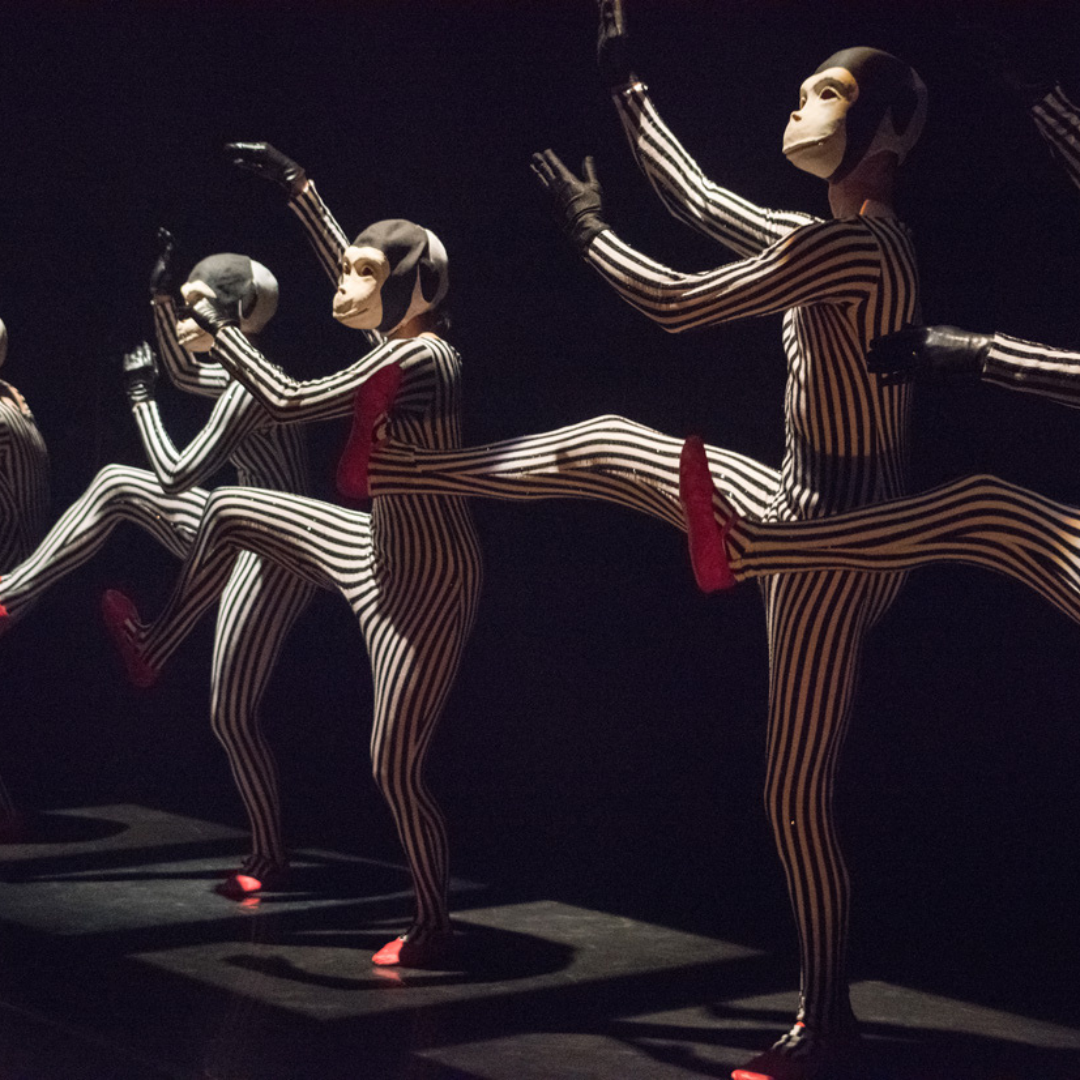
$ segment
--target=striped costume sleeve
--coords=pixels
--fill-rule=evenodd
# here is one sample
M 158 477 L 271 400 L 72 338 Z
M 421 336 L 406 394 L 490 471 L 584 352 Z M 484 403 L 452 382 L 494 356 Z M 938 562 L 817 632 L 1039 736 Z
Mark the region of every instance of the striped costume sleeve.
M 1071 407 L 1080 407 L 1080 353 L 1033 343 L 1001 334 L 995 334 L 982 376 L 985 381 L 1017 391 L 1045 397 Z
M 635 83 L 614 92 L 613 96 L 635 160 L 669 211 L 685 223 L 718 241 L 742 257 L 757 253 L 796 228 L 817 220 L 805 214 L 777 212 L 760 208 L 709 180 L 660 118 L 642 83 Z
M 236 327 L 228 327 L 217 334 L 213 354 L 226 366 L 275 420 L 289 423 L 317 421 L 344 417 L 352 415 L 355 392 L 370 375 L 388 364 L 397 363 L 405 370 L 430 357 L 429 349 L 423 338 L 387 340 L 350 366 L 324 378 L 306 381 L 292 379 L 260 353 Z
M 879 251 L 871 233 L 854 222 L 830 221 L 804 226 L 753 257 L 699 273 L 680 273 L 636 251 L 608 230 L 595 237 L 585 257 L 628 303 L 637 308 L 667 331 L 677 332 L 825 301 L 834 303 L 859 302 L 880 278 Z
M 348 246 L 347 238 L 334 216 L 320 196 L 312 180 L 308 180 L 303 189 L 289 201 L 289 205 L 300 221 L 319 262 L 336 288 L 340 276 L 342 255 Z M 386 339 L 376 331 L 363 330 L 363 334 L 372 349 Z
M 266 423 L 266 418 L 257 402 L 237 383 L 232 383 L 227 391 L 219 397 L 207 423 L 193 440 L 181 451 L 177 449 L 163 426 L 157 404 L 153 400 L 136 404 L 133 410 L 146 453 L 154 472 L 164 491 L 169 494 L 178 494 L 203 483 L 230 461 L 230 457 L 250 433 Z
M 153 316 L 158 352 L 173 384 L 180 390 L 205 396 L 217 397 L 224 392 L 230 382 L 229 374 L 219 365 L 201 362 L 189 351 L 180 346 L 176 333 L 176 312 L 172 299 L 161 299 L 152 304 Z
M 1056 87 L 1032 108 L 1032 115 L 1039 132 L 1050 145 L 1056 156 L 1061 160 L 1070 179 L 1076 186 L 1080 188 L 1080 110 L 1066 96 L 1060 85 Z

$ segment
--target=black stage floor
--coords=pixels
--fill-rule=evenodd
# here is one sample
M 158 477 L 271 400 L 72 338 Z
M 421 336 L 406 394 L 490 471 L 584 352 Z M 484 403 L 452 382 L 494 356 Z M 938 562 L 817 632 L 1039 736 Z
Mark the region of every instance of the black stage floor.
M 1 1080 L 331 1080 L 335 1078 L 680 1080 L 689 1077 L 724 1077 L 786 1024 L 795 1004 L 770 955 L 758 948 L 575 905 L 554 895 L 502 895 L 480 883 L 454 882 L 454 906 L 462 943 L 459 970 L 397 974 L 371 967 L 367 957 L 399 929 L 408 908 L 407 876 L 401 866 L 313 848 L 300 851 L 290 889 L 242 906 L 216 896 L 208 887 L 244 851 L 245 835 L 233 828 L 134 805 L 110 805 L 40 813 L 31 824 L 35 841 L 0 849 L 0 916 L 2 920 L 0 1075 Z M 853 995 L 867 1035 L 858 1080 L 1074 1080 L 1080 1076 L 1080 1027 L 1069 1025 L 1059 989 L 1028 996 L 1022 1011 L 1001 1007 L 999 983 L 965 999 L 885 980 L 857 982 Z

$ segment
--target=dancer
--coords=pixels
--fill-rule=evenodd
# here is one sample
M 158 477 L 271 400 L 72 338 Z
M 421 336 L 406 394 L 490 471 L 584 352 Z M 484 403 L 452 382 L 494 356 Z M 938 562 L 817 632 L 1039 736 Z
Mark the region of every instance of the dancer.
M 679 216 L 733 248 L 743 259 L 704 273 L 680 275 L 628 247 L 607 225 L 594 170 L 588 162 L 584 181 L 573 176 L 550 150 L 534 157 L 534 166 L 575 246 L 622 297 L 673 332 L 786 309 L 783 338 L 788 355 L 787 448 L 780 473 L 724 450 L 709 451 L 717 481 L 745 514 L 770 520 L 812 518 L 900 494 L 905 484 L 909 388 L 881 386 L 864 366 L 869 340 L 917 318 L 917 278 L 910 238 L 890 207 L 894 172 L 922 128 L 923 86 L 908 66 L 877 50 L 854 49 L 835 54 L 804 82 L 785 135 L 785 153 L 795 164 L 828 180 L 833 220 L 765 211 L 707 180 L 660 120 L 642 84 L 624 67 L 611 71 L 611 43 L 625 40 L 609 19 L 616 6 L 604 4 L 599 50 L 636 157 L 664 199 Z M 849 888 L 831 814 L 833 780 L 866 633 L 889 607 L 901 578 L 816 571 L 765 583 L 771 666 L 766 800 L 799 926 L 803 975 L 799 1013 L 793 1030 L 747 1066 L 748 1073 L 800 1079 L 822 1075 L 845 1055 L 853 1030 L 845 966 Z M 557 495 L 598 497 L 642 508 L 681 526 L 684 518 L 677 506 L 678 443 L 617 417 L 604 417 L 548 434 L 445 455 L 387 444 L 371 457 L 371 495 L 442 491 L 530 498 Z M 830 649 L 808 648 L 829 627 Z
M 27 556 L 47 528 L 50 498 L 49 487 L 49 461 L 45 443 L 27 403 L 15 386 L 0 378 L 0 575 Z M 21 834 L 22 822 L 5 784 L 0 778 L 0 840 L 17 839 Z M 0 320 L 0 368 L 5 363 L 8 345 L 6 325 Z M 0 634 L 8 626 L 9 618 L 6 608 L 0 603 Z
M 340 591 L 355 613 L 370 656 L 375 686 L 371 755 L 375 780 L 390 808 L 412 873 L 417 912 L 409 929 L 374 955 L 375 964 L 424 967 L 442 960 L 453 941 L 448 912 L 448 845 L 444 818 L 423 777 L 428 750 L 475 617 L 481 577 L 479 548 L 468 507 L 461 499 L 405 497 L 373 500 L 371 514 L 277 493 L 224 487 L 211 494 L 200 530 L 173 595 L 155 621 L 144 627 L 131 613 L 122 647 L 135 663 L 158 671 L 220 591 L 241 550 L 253 550 L 294 577 Z M 351 415 L 358 385 L 375 386 L 384 394 L 400 380 L 399 404 L 390 418 L 392 430 L 421 445 L 450 448 L 460 444 L 460 357 L 435 331 L 444 319 L 448 269 L 445 251 L 435 235 L 407 221 L 395 220 L 374 224 L 324 262 L 335 280 L 334 317 L 380 343 L 353 366 L 323 379 L 298 383 L 267 362 L 243 335 L 231 303 L 194 283 L 185 290 L 194 316 L 215 339 L 214 355 L 248 384 L 269 413 L 285 425 Z M 324 222 L 323 237 L 344 236 L 299 167 L 267 144 L 233 144 L 235 161 L 282 184 L 302 220 Z M 348 488 L 347 469 L 338 479 Z M 359 419 L 363 430 L 374 418 Z
M 216 399 L 207 424 L 185 449 L 176 448 L 164 428 L 154 397 L 157 369 L 153 351 L 145 344 L 124 357 L 126 392 L 153 472 L 122 465 L 106 465 L 25 560 L 2 576 L 0 596 L 12 622 L 20 620 L 47 589 L 94 556 L 122 520 L 135 523 L 181 560 L 189 550 L 206 505 L 209 491 L 197 486 L 231 461 L 241 483 L 301 493 L 308 492 L 306 452 L 299 431 L 274 425 L 256 401 L 218 365 L 201 362 L 193 355 L 210 347 L 211 341 L 188 316 L 178 320 L 170 290 L 172 239 L 165 232 L 152 275 L 151 290 L 158 349 L 176 386 Z M 240 559 L 223 595 L 215 635 L 211 679 L 211 723 L 226 752 L 252 827 L 252 851 L 238 871 L 229 874 L 217 889 L 230 897 L 242 895 L 253 879 L 270 886 L 284 876 L 287 860 L 281 833 L 276 767 L 259 725 L 259 705 L 284 637 L 312 594 L 313 588 L 249 552 Z M 192 271 L 244 307 L 243 325 L 254 334 L 275 314 L 278 286 L 268 269 L 244 256 L 225 254 L 203 259 Z M 135 685 L 148 686 L 157 673 L 133 662 L 126 670 Z M 123 621 L 127 612 L 111 597 L 106 617 L 114 624 Z

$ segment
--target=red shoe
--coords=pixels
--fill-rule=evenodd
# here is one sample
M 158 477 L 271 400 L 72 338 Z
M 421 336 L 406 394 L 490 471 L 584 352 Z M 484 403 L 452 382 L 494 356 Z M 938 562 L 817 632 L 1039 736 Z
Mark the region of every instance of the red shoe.
M 256 872 L 249 872 L 247 866 L 231 874 L 214 886 L 213 891 L 229 899 L 240 901 L 264 891 L 272 891 L 280 887 L 288 877 L 288 866 L 272 864 L 257 868 L 253 868 Z
M 8 611 L 4 605 L 0 604 L 0 636 L 11 626 L 11 619 Z
M 394 966 L 419 969 L 436 966 L 446 961 L 453 948 L 454 939 L 452 930 L 422 931 L 412 928 L 406 934 L 391 941 L 372 956 L 372 963 L 379 966 Z
M 148 688 L 156 682 L 160 672 L 147 663 L 139 651 L 136 640 L 137 630 L 140 623 L 138 612 L 133 602 L 119 590 L 108 590 L 102 596 L 101 609 L 106 628 L 121 656 L 130 682 L 139 688 Z
M 358 389 L 354 401 L 353 421 L 348 440 L 337 467 L 336 484 L 339 493 L 346 499 L 357 500 L 369 498 L 369 464 L 372 451 L 379 443 L 378 428 L 392 408 L 400 387 L 402 376 L 401 368 L 396 363 L 377 369 Z
M 757 1056 L 744 1066 L 731 1072 L 732 1080 L 836 1080 L 851 1063 L 858 1040 L 854 1031 L 835 1035 L 816 1035 L 800 1021 L 770 1049 Z
M 726 538 L 735 519 L 734 513 L 719 527 L 714 512 L 715 490 L 703 441 L 695 435 L 685 440 L 680 456 L 679 496 L 685 515 L 690 556 L 696 582 L 701 590 L 707 593 L 731 588 L 738 583 L 730 567 L 726 544 Z

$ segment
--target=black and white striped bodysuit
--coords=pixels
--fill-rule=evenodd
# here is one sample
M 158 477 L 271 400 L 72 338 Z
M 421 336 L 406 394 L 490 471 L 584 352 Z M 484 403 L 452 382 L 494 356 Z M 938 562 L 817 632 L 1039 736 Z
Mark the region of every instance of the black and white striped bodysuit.
M 785 454 L 780 472 L 727 450 L 709 449 L 715 483 L 748 518 L 774 521 L 810 519 L 885 500 L 905 491 L 910 389 L 882 386 L 864 367 L 870 340 L 918 319 L 918 283 L 910 235 L 892 216 L 871 212 L 852 219 L 824 221 L 804 215 L 763 210 L 707 180 L 660 119 L 642 86 L 636 84 L 615 95 L 638 164 L 674 214 L 732 249 L 741 259 L 700 274 L 677 273 L 632 249 L 609 230 L 595 237 L 585 257 L 624 299 L 672 332 L 784 311 L 783 340 L 788 366 Z M 865 636 L 895 598 L 903 575 L 879 576 L 847 571 L 816 571 L 771 579 L 763 584 L 770 650 L 767 804 L 799 928 L 802 960 L 801 1019 L 822 1029 L 848 1022 L 846 966 L 849 884 L 832 816 L 834 777 L 851 707 Z M 685 528 L 677 494 L 679 442 L 619 417 L 602 417 L 557 431 L 465 452 L 442 454 L 391 446 L 372 457 L 371 492 L 378 495 L 412 491 L 453 492 L 509 498 L 585 497 L 617 502 Z
M 410 866 L 416 895 L 416 931 L 447 926 L 448 848 L 444 818 L 424 780 L 425 758 L 474 621 L 482 574 L 479 547 L 467 502 L 455 497 L 405 496 L 373 499 L 371 514 L 285 493 L 221 487 L 210 496 L 199 533 L 171 599 L 142 636 L 142 653 L 154 667 L 163 664 L 221 589 L 240 551 L 252 550 L 296 579 L 340 591 L 355 613 L 369 653 L 374 681 L 374 712 L 370 752 L 375 779 L 390 808 Z M 266 361 L 238 329 L 219 333 L 213 355 L 240 375 L 279 426 L 351 416 L 357 388 L 374 372 L 393 362 L 402 367 L 402 385 L 390 422 L 391 430 L 423 447 L 448 448 L 460 445 L 460 357 L 449 344 L 431 335 L 397 341 L 369 335 L 378 344 L 357 363 L 323 379 L 296 383 Z M 346 243 L 343 234 L 311 184 L 292 202 L 334 283 Z

